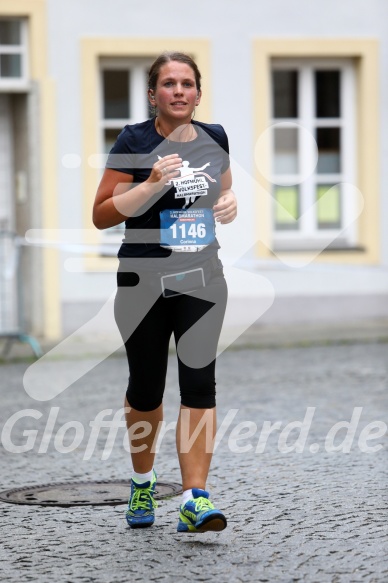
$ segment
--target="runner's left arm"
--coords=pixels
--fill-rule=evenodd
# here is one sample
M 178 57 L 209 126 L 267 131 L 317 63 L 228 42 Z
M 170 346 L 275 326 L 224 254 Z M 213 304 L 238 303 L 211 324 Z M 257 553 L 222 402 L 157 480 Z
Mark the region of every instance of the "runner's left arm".
M 213 207 L 215 221 L 225 224 L 232 222 L 237 217 L 237 201 L 234 193 L 231 189 L 232 185 L 232 176 L 230 166 L 221 176 L 221 191 L 216 204 Z

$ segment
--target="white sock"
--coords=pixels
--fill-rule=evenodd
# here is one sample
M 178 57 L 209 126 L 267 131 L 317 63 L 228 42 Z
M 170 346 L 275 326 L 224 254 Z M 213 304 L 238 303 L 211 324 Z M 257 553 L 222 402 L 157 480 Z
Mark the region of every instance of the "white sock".
M 152 470 L 148 472 L 143 474 L 134 472 L 132 476 L 132 478 L 136 483 L 141 484 L 152 480 L 153 474 L 153 468 Z
M 187 489 L 189 490 L 185 490 L 182 494 L 182 505 L 183 505 L 189 500 L 193 498 L 192 489 Z

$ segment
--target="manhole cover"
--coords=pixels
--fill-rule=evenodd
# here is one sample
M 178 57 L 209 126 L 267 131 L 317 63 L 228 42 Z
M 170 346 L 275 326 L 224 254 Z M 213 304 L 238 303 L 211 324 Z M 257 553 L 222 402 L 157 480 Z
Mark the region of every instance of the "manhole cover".
M 60 506 L 64 507 L 73 506 L 98 505 L 114 505 L 127 504 L 130 490 L 130 480 L 112 480 L 110 481 L 99 481 L 89 482 L 83 481 L 71 483 L 67 482 L 17 488 L 0 492 L 0 501 L 16 504 L 52 506 Z M 159 482 L 158 480 L 154 498 L 161 499 L 176 496 L 182 492 L 181 484 L 169 482 Z

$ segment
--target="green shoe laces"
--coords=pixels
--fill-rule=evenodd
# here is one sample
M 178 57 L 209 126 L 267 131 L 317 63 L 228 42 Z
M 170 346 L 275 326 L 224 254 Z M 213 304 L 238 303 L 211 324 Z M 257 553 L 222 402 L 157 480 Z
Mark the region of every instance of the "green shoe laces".
M 198 497 L 200 498 L 195 499 L 195 508 L 196 512 L 198 512 L 215 509 L 214 508 L 214 506 L 208 498 L 202 497 Z
M 136 488 L 134 493 L 131 499 L 130 505 L 130 509 L 134 511 L 137 510 L 149 510 L 149 501 L 151 501 L 152 507 L 155 508 L 157 507 L 157 503 L 154 499 L 152 493 L 150 492 L 150 488 Z

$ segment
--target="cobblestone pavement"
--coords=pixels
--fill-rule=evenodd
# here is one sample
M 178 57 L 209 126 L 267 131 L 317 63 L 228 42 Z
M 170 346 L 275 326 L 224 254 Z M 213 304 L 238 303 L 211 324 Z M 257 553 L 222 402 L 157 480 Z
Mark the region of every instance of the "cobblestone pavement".
M 151 529 L 131 531 L 125 524 L 125 505 L 59 508 L 0 503 L 1 521 L 0 582 L 125 582 L 129 581 L 292 582 L 388 582 L 387 507 L 387 386 L 388 344 L 371 342 L 366 344 L 226 351 L 218 360 L 218 419 L 225 432 L 214 455 L 208 486 L 218 507 L 225 511 L 229 522 L 225 532 L 183 536 L 176 532 L 179 497 L 161 501 L 157 510 L 157 521 Z M 1 426 L 14 414 L 27 408 L 41 413 L 40 418 L 22 416 L 12 429 L 11 438 L 16 447 L 36 438 L 33 450 L 14 454 L 1 447 L 2 489 L 51 482 L 129 478 L 131 470 L 129 455 L 123 446 L 124 429 L 120 428 L 109 456 L 103 460 L 109 428 L 102 429 L 90 458 L 84 460 L 91 431 L 89 424 L 104 408 L 113 410 L 108 419 L 122 406 L 127 367 L 121 354 L 107 359 L 56 398 L 45 403 L 30 399 L 23 389 L 22 378 L 28 363 L 11 363 L 1 366 Z M 173 431 L 165 433 L 156 467 L 161 481 L 180 481 Z M 171 355 L 165 400 L 165 417 L 168 424 L 176 419 L 179 404 L 175 357 Z M 58 444 L 71 446 L 75 430 L 66 431 L 66 423 L 77 421 L 85 428 L 85 436 L 73 452 L 58 453 Z M 53 407 L 58 414 L 52 434 L 42 438 Z M 349 430 L 334 424 L 353 419 Z M 269 436 L 265 425 L 277 422 Z M 294 427 L 285 425 L 299 421 L 303 427 Z M 53 362 L 52 383 L 57 381 Z M 379 450 L 366 453 L 367 447 Z

